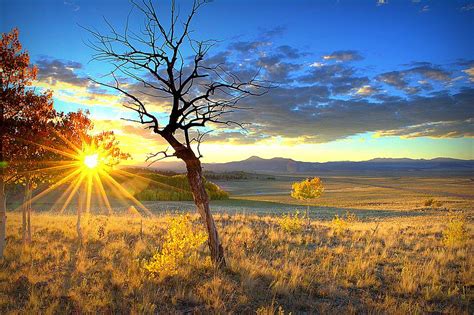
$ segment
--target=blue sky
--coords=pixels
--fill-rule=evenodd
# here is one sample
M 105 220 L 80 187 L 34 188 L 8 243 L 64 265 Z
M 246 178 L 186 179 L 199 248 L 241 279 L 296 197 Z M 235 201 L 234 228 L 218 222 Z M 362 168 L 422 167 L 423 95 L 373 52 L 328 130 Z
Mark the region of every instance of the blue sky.
M 193 22 L 194 38 L 221 40 L 209 56 L 224 61 L 231 70 L 263 69 L 261 74 L 279 85 L 263 98 L 246 101 L 253 109 L 232 117 L 252 124 L 246 133 L 235 129 L 222 129 L 212 133 L 204 147 L 206 162 L 234 160 L 257 154 L 265 157 L 282 156 L 308 161 L 347 160 L 362 160 L 377 157 L 399 157 L 430 158 L 441 156 L 474 159 L 473 137 L 474 77 L 474 45 L 468 33 L 474 28 L 474 1 L 389 1 L 385 5 L 374 1 L 247 1 L 215 0 L 204 7 Z M 142 159 L 146 150 L 158 148 L 164 144 L 135 125 L 124 126 L 121 117 L 131 117 L 131 113 L 120 107 L 120 98 L 111 91 L 96 96 L 86 77 L 98 78 L 111 68 L 107 63 L 90 62 L 93 51 L 84 44 L 92 36 L 78 25 L 106 31 L 103 16 L 120 29 L 124 24 L 132 6 L 128 1 L 4 1 L 0 3 L 2 33 L 18 26 L 22 43 L 30 53 L 33 63 L 38 64 L 40 87 L 55 90 L 56 108 L 67 111 L 88 107 L 98 128 L 116 130 L 129 150 L 135 151 L 137 163 Z M 157 1 L 161 17 L 166 18 L 169 11 L 169 1 Z M 139 27 L 143 18 L 136 10 L 131 13 L 131 27 Z M 133 144 L 133 138 L 142 137 L 147 147 L 138 149 Z M 185 15 L 190 1 L 178 1 L 178 6 Z

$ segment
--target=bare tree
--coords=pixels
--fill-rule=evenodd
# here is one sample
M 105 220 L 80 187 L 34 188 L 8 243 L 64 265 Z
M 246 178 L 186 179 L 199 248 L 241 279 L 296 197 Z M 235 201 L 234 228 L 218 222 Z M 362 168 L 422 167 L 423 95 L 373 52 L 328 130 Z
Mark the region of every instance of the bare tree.
M 138 120 L 127 119 L 144 125 L 169 143 L 170 148 L 149 155 L 147 161 L 153 162 L 168 157 L 175 157 L 182 160 L 186 165 L 188 179 L 198 211 L 207 230 L 209 238 L 208 243 L 213 261 L 218 267 L 226 266 L 223 250 L 209 206 L 209 198 L 204 186 L 200 158 L 202 157 L 199 147 L 205 134 L 218 125 L 243 127 L 240 122 L 229 120 L 227 115 L 240 108 L 237 103 L 247 96 L 258 96 L 266 93 L 269 87 L 267 83 L 258 79 L 258 72 L 250 79 L 242 80 L 235 74 L 227 70 L 223 64 L 206 65 L 209 50 L 217 43 L 213 40 L 199 41 L 192 39 L 190 25 L 198 10 L 209 1 L 203 0 L 194 0 L 190 13 L 182 21 L 173 0 L 171 4 L 171 12 L 169 22 L 165 23 L 158 18 L 157 10 L 151 0 L 145 0 L 141 3 L 131 2 L 145 17 L 144 29 L 137 33 L 130 31 L 128 18 L 123 32 L 119 32 L 106 20 L 109 30 L 108 35 L 94 30 L 89 30 L 95 39 L 89 44 L 96 52 L 92 60 L 104 61 L 114 65 L 110 75 L 114 79 L 107 83 L 91 80 L 96 83 L 113 89 L 123 94 L 127 100 L 125 107 L 136 112 Z M 166 119 L 160 119 L 151 106 L 157 99 L 168 103 Z M 190 52 L 191 56 L 186 56 L 186 51 Z M 143 90 L 136 90 L 139 85 Z

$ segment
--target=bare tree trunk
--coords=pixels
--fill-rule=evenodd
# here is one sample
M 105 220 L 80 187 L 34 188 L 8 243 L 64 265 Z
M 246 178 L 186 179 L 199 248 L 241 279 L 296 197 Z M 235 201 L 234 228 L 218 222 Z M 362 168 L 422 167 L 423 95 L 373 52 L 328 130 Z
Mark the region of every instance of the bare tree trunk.
M 211 258 L 215 265 L 219 268 L 225 267 L 226 265 L 223 248 L 220 242 L 218 234 L 213 217 L 210 211 L 208 194 L 206 192 L 202 175 L 202 169 L 201 164 L 198 158 L 186 159 L 185 161 L 187 169 L 187 175 L 190 186 L 197 209 L 207 230 L 208 236 L 208 244 L 211 254 Z
M 78 237 L 79 244 L 83 245 L 82 244 L 82 240 L 83 234 L 82 236 L 81 219 L 81 210 L 78 206 L 77 211 L 77 218 L 76 229 Z
M 32 238 L 31 225 L 31 219 L 32 205 L 31 201 L 32 193 L 31 184 L 29 181 L 27 185 L 28 187 L 28 192 L 27 199 L 28 197 L 27 206 L 28 204 L 27 209 L 27 242 L 30 243 L 31 243 Z
M 24 190 L 24 196 L 22 210 L 22 241 L 23 245 L 25 245 L 27 241 L 27 236 L 26 238 L 27 232 L 27 218 L 28 198 L 28 190 L 27 183 L 25 183 Z
M 3 258 L 4 249 L 6 240 L 6 206 L 5 183 L 5 172 L 6 164 L 4 150 L 5 150 L 4 143 L 4 107 L 3 96 L 1 101 L 0 99 L 0 259 Z
M 83 186 L 82 184 L 79 190 L 78 200 L 77 213 L 77 219 L 76 228 L 79 244 L 81 246 L 82 246 L 83 238 L 81 223 L 81 216 L 84 205 L 83 191 L 82 186 Z
M 29 178 L 27 178 L 25 184 L 24 197 L 24 201 L 22 209 L 22 239 L 23 245 L 24 245 L 31 242 L 31 195 L 32 197 L 31 188 L 31 183 Z
M 3 165 L 0 168 L 1 172 L 0 177 L 0 259 L 3 258 L 4 249 L 5 245 L 6 237 L 6 202 L 5 187 Z M 0 164 L 3 160 L 0 153 Z

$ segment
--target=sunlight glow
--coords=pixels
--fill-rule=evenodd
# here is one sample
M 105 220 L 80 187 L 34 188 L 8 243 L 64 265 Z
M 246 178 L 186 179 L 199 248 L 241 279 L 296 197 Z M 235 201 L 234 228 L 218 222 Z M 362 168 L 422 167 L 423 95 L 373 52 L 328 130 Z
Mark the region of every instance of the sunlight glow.
M 97 167 L 98 163 L 98 154 L 93 154 L 85 156 L 84 160 L 84 164 L 89 168 L 92 169 Z
M 112 215 L 113 211 L 107 192 L 111 193 L 115 198 L 116 203 L 118 201 L 127 207 L 133 206 L 143 214 L 152 216 L 152 213 L 113 177 L 109 173 L 113 173 L 121 178 L 135 177 L 136 175 L 113 167 L 112 147 L 97 146 L 95 143 L 89 143 L 83 142 L 80 148 L 61 135 L 57 135 L 63 140 L 66 147 L 60 146 L 56 148 L 32 142 L 30 143 L 40 146 L 46 150 L 60 154 L 68 160 L 58 161 L 51 161 L 46 168 L 39 169 L 44 172 L 63 170 L 62 174 L 47 188 L 31 198 L 30 202 L 36 201 L 55 191 L 60 191 L 59 196 L 53 204 L 52 209 L 56 209 L 62 214 L 75 199 L 79 203 L 74 207 L 80 212 L 88 213 L 92 210 L 97 213 Z M 96 199 L 97 203 L 93 206 L 92 199 Z M 22 208 L 21 204 L 17 209 Z

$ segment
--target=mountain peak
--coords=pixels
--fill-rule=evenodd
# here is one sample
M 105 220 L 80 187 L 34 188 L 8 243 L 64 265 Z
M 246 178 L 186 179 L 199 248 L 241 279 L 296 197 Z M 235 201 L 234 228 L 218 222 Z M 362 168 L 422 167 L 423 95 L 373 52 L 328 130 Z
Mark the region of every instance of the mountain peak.
M 258 156 L 252 156 L 247 159 L 244 161 L 259 161 L 264 160 L 264 159 Z

